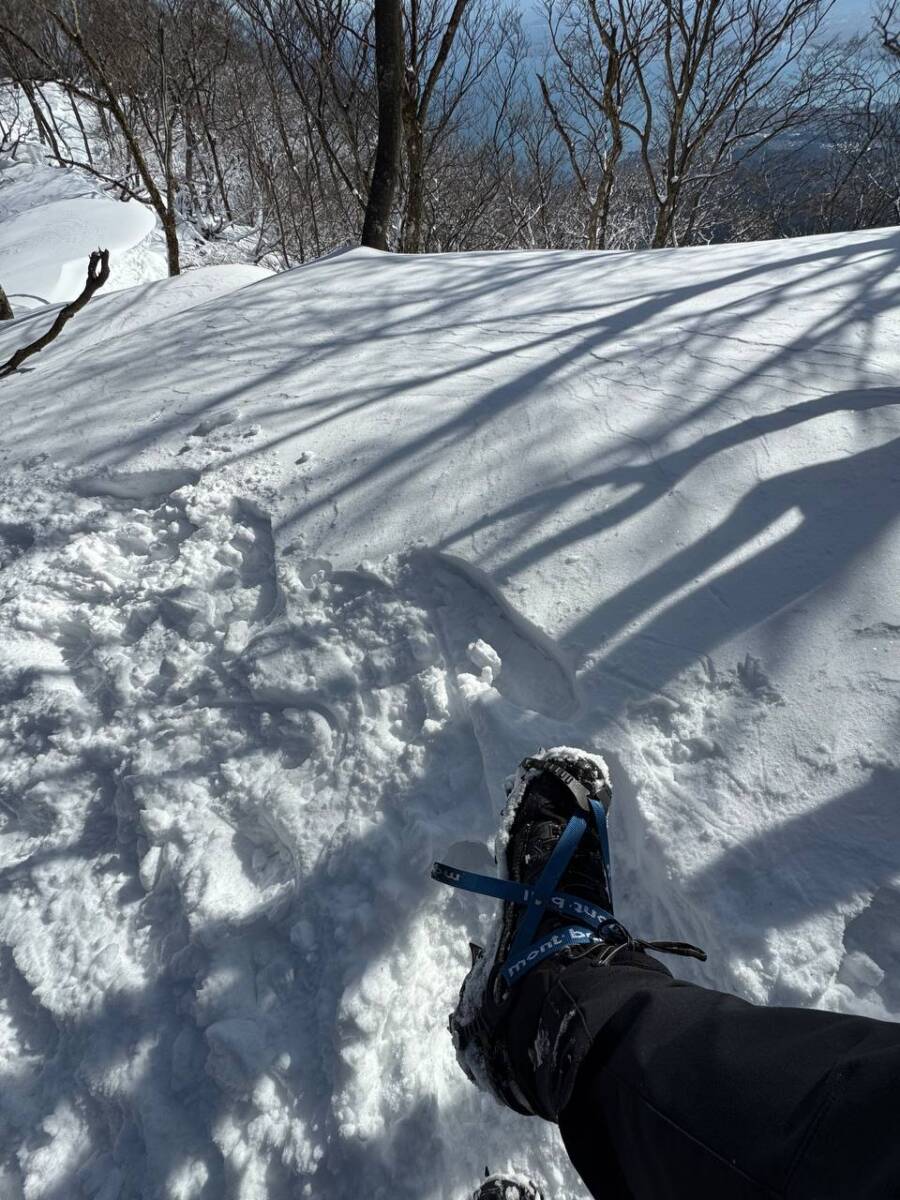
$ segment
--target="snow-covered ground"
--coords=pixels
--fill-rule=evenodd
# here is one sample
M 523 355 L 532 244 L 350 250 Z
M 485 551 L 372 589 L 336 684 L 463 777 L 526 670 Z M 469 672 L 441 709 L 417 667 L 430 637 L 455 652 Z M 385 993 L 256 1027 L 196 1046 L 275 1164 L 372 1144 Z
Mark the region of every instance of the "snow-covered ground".
M 534 1175 L 555 1200 L 582 1196 L 554 1128 L 499 1109 L 458 1071 L 445 1027 L 473 940 L 482 941 L 492 905 L 430 883 L 431 858 L 487 870 L 505 776 L 524 752 L 559 741 L 603 750 L 614 768 L 613 849 L 618 911 L 637 932 L 703 944 L 709 964 L 674 969 L 759 1002 L 824 1006 L 900 1020 L 900 836 L 898 724 L 900 600 L 900 233 L 893 230 L 777 243 L 633 254 L 495 254 L 406 258 L 355 250 L 273 278 L 251 268 L 220 268 L 97 297 L 27 369 L 0 384 L 0 879 L 0 1194 L 14 1198 L 463 1198 L 485 1170 L 512 1164 Z M 40 311 L 0 329 L 0 361 L 50 317 Z
M 0 162 L 0 261 L 3 265 L 2 283 L 16 312 L 73 299 L 84 287 L 87 259 L 99 245 L 111 251 L 110 289 L 128 287 L 166 274 L 165 260 L 145 246 L 156 223 L 152 210 L 136 202 L 124 203 L 104 197 L 81 172 L 56 170 L 42 162 L 26 158 Z
M 110 250 L 110 277 L 106 285 L 106 293 L 163 278 L 168 274 L 161 228 L 151 208 L 136 201 L 122 202 L 97 176 L 76 167 L 61 168 L 50 159 L 48 150 L 39 143 L 33 116 L 22 94 L 12 85 L 3 83 L 0 87 L 0 124 L 7 134 L 9 143 L 0 154 L 0 281 L 17 316 L 47 305 L 70 301 L 83 289 L 90 253 L 100 247 Z M 91 131 L 92 119 L 84 112 L 79 126 L 72 103 L 57 86 L 48 85 L 42 91 L 61 150 L 74 158 L 84 154 L 83 131 Z M 89 143 L 96 154 L 98 143 L 89 136 Z
M 8 132 L 9 148 L 0 151 L 0 281 L 17 316 L 47 305 L 71 301 L 83 289 L 90 253 L 100 247 L 110 250 L 110 275 L 104 294 L 167 278 L 168 273 L 163 230 L 150 205 L 133 200 L 122 202 L 115 188 L 87 170 L 74 166 L 61 169 L 39 143 L 30 110 L 12 85 L 0 83 L 0 127 Z M 216 240 L 208 240 L 186 220 L 178 218 L 182 270 L 211 266 L 255 264 L 256 241 L 251 228 L 230 226 Z M 76 161 L 83 159 L 85 135 L 96 161 L 102 162 L 103 144 L 95 134 L 96 117 L 87 106 L 80 107 L 78 124 L 72 102 L 56 84 L 41 89 L 61 150 Z M 230 286 L 241 283 L 238 275 Z

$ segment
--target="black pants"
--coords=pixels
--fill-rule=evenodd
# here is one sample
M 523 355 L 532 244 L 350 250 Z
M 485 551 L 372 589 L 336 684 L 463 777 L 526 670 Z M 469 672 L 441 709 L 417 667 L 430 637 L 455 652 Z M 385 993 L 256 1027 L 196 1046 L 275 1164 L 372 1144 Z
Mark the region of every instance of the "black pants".
M 629 961 L 601 966 L 589 961 L 549 966 L 523 987 L 510 1038 L 530 1090 L 547 1085 L 535 1080 L 535 1044 L 552 1045 L 552 1026 L 581 1028 L 589 1048 L 575 1076 L 574 1090 L 558 1117 L 567 1153 L 597 1200 L 687 1200 L 783 1197 L 787 1200 L 883 1200 L 900 1197 L 900 1024 L 806 1009 L 758 1007 L 726 994 L 675 980 L 651 958 L 629 954 Z

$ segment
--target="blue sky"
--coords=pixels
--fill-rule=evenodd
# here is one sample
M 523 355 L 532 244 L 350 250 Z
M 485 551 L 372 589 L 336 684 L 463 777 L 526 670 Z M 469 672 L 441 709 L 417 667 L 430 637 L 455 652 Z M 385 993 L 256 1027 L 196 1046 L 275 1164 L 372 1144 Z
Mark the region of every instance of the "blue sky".
M 867 0 L 838 0 L 828 19 L 830 27 L 849 33 L 862 32 L 871 29 L 873 5 Z

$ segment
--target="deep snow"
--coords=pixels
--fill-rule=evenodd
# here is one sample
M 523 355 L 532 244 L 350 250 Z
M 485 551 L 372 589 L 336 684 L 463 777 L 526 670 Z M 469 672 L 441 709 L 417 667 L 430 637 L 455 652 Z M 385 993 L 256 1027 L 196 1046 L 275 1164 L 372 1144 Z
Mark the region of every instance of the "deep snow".
M 883 231 L 798 241 L 638 254 L 495 254 L 406 258 L 355 250 L 270 279 L 251 268 L 220 268 L 97 298 L 27 370 L 0 384 L 0 804 L 2 808 L 0 1195 L 14 1197 L 463 1198 L 485 1170 L 519 1166 L 560 1200 L 582 1194 L 553 1128 L 499 1109 L 458 1071 L 445 1026 L 473 940 L 483 940 L 493 906 L 430 883 L 431 858 L 487 870 L 507 772 L 538 744 L 582 744 L 608 757 L 616 790 L 611 827 L 619 913 L 640 934 L 690 939 L 709 951 L 709 964 L 673 968 L 760 1002 L 817 1005 L 900 1019 L 898 754 L 900 234 Z M 0 329 L 0 358 L 50 318 L 45 311 Z
M 126 203 L 111 199 L 91 177 L 79 171 L 59 169 L 46 164 L 32 146 L 26 146 L 18 158 L 0 157 L 0 262 L 3 274 L 0 280 L 17 315 L 51 304 L 73 300 L 84 287 L 89 254 L 99 246 L 111 250 L 111 265 L 107 291 L 129 287 L 166 276 L 166 259 L 154 245 L 153 231 L 158 224 L 151 209 L 134 201 Z

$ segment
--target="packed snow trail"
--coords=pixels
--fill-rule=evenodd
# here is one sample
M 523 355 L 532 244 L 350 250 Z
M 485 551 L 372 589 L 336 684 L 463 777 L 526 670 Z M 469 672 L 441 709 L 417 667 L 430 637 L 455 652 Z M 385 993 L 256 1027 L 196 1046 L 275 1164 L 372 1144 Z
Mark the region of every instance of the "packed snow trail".
M 498 1113 L 458 1073 L 444 1024 L 464 967 L 466 932 L 479 937 L 479 910 L 442 897 L 427 877 L 435 853 L 474 852 L 487 862 L 493 807 L 485 794 L 478 747 L 422 597 L 432 590 L 420 564 L 396 561 L 346 572 L 287 556 L 276 567 L 271 528 L 258 499 L 243 498 L 239 471 L 204 478 L 190 470 L 67 479 L 36 468 L 0 512 L 5 550 L 0 586 L 0 619 L 9 633 L 0 655 L 2 762 L 0 795 L 6 815 L 2 914 L 5 1082 L 0 1097 L 5 1129 L 4 1196 L 349 1196 L 417 1196 L 460 1192 L 490 1164 L 505 1165 L 524 1141 L 519 1117 Z M 573 1184 L 550 1167 L 555 1195 Z M 483 689 L 492 676 L 473 650 Z

